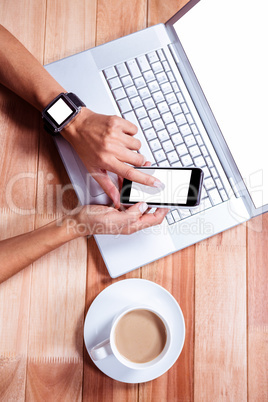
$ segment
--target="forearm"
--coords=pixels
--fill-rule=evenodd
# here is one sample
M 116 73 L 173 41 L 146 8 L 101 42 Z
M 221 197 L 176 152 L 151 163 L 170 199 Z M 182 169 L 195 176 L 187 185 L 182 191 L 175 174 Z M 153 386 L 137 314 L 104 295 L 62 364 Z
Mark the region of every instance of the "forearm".
M 60 92 L 66 92 L 64 88 L 51 76 L 31 53 L 9 32 L 0 24 L 0 83 L 7 87 L 31 104 L 36 108 L 41 111 L 46 107 L 48 103 L 56 97 Z
M 55 221 L 34 231 L 11 238 L 0 242 L 0 283 L 17 273 L 32 263 L 39 258 L 64 244 L 69 241 L 79 236 L 75 230 L 70 230 L 68 226 L 68 218 L 64 218 L 57 221 Z

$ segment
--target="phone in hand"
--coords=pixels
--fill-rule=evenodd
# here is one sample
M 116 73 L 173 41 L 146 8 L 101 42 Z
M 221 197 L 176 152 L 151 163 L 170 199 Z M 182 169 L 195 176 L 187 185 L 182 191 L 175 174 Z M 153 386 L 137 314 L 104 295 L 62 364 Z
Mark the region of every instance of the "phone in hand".
M 200 168 L 162 167 L 138 167 L 140 171 L 153 176 L 159 180 L 162 184 L 159 188 L 143 185 L 124 178 L 120 198 L 121 204 L 126 205 L 132 205 L 138 202 L 146 202 L 149 207 L 196 207 L 200 202 L 203 179 L 204 174 Z

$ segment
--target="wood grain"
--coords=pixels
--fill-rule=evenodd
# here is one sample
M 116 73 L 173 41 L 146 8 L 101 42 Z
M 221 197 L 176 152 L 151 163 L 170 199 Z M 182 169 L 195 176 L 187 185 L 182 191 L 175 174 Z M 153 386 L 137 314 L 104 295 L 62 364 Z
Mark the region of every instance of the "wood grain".
M 268 214 L 255 218 L 248 223 L 248 248 L 247 252 L 248 258 L 248 401 L 268 401 L 268 372 L 267 368 L 268 356 L 268 304 L 267 300 L 268 290 L 268 251 L 267 247 L 268 243 Z
M 81 238 L 67 244 L 33 264 L 33 274 L 32 278 L 28 360 L 27 373 L 26 400 L 82 400 L 83 360 L 83 328 L 87 258 L 86 239 Z M 44 59 L 45 64 L 54 60 L 85 49 L 94 45 L 95 41 L 94 37 L 96 17 L 95 2 L 89 1 L 81 2 L 79 7 L 72 1 L 48 1 L 46 13 L 46 29 Z M 51 137 L 41 129 L 40 134 L 37 201 L 38 211 L 34 225 L 38 227 L 79 205 L 74 191 L 70 189 L 70 182 Z
M 34 228 L 34 216 L 35 200 L 37 177 L 38 133 L 39 118 L 38 114 L 32 107 L 3 87 L 0 87 L 0 203 L 1 207 L 0 214 L 0 238 L 3 239 L 23 233 Z M 29 267 L 0 286 L 0 400 L 7 401 L 13 400 L 20 401 L 24 400 L 25 391 L 27 356 L 28 330 L 30 302 L 31 267 Z M 30 0 L 11 2 L 4 0 L 0 4 L 0 22 L 25 44 L 30 51 L 40 60 L 42 59 L 42 44 L 44 40 L 44 31 L 45 3 L 41 1 Z M 36 20 L 39 30 L 30 22 Z
M 247 397 L 247 337 L 246 296 L 247 292 L 246 285 L 246 225 L 241 225 L 196 245 L 195 308 L 195 345 L 194 368 L 194 401 L 210 400 L 219 401 L 244 401 Z

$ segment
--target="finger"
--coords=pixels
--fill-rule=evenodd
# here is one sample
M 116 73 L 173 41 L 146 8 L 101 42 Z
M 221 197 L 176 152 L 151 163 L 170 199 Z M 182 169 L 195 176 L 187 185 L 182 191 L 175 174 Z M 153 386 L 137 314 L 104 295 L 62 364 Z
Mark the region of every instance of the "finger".
M 169 211 L 169 209 L 163 208 L 158 208 L 154 213 L 144 214 L 140 217 L 139 221 L 135 222 L 129 227 L 130 233 L 133 233 L 140 230 L 153 226 L 158 225 L 162 223 L 166 215 Z
M 149 167 L 151 166 L 151 162 L 150 161 L 146 161 L 144 165 L 142 166 Z
M 125 133 L 120 133 L 119 132 L 118 137 L 120 144 L 131 150 L 133 150 L 137 151 L 140 149 L 141 145 L 141 144 L 140 140 L 132 136 Z
M 123 162 L 136 166 L 143 166 L 146 162 L 146 158 L 145 156 L 141 154 L 128 149 L 124 149 L 121 153 L 117 155 L 117 159 L 118 159 Z
M 127 120 L 122 118 L 120 121 L 120 127 L 124 133 L 131 135 L 133 135 L 137 134 L 138 130 L 137 126 L 135 125 L 131 122 Z
M 125 213 L 133 218 L 133 221 L 137 220 L 145 213 L 148 208 L 148 207 L 147 203 L 143 202 L 140 202 L 132 206 L 125 210 Z
M 106 171 L 100 169 L 96 169 L 98 170 L 91 171 L 92 176 L 99 184 L 103 189 L 107 195 L 111 198 L 115 206 L 115 208 L 119 208 L 120 206 L 120 196 L 119 192 L 117 188 L 108 175 Z
M 113 162 L 110 167 L 109 170 L 111 170 L 115 173 L 131 181 L 132 181 L 146 185 L 159 188 L 163 187 L 163 184 L 156 178 L 150 175 L 144 173 L 114 158 Z

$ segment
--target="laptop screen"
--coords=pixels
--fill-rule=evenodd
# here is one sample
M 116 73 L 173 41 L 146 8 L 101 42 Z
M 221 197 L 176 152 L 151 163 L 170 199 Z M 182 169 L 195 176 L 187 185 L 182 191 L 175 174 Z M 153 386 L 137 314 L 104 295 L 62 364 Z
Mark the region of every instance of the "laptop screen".
M 255 2 L 248 0 L 202 0 L 175 23 L 174 27 L 218 123 L 247 187 L 256 208 L 268 203 L 268 124 L 267 120 L 268 112 L 268 62 L 267 49 L 268 27 L 267 21 L 268 11 L 268 0 L 259 0 Z

